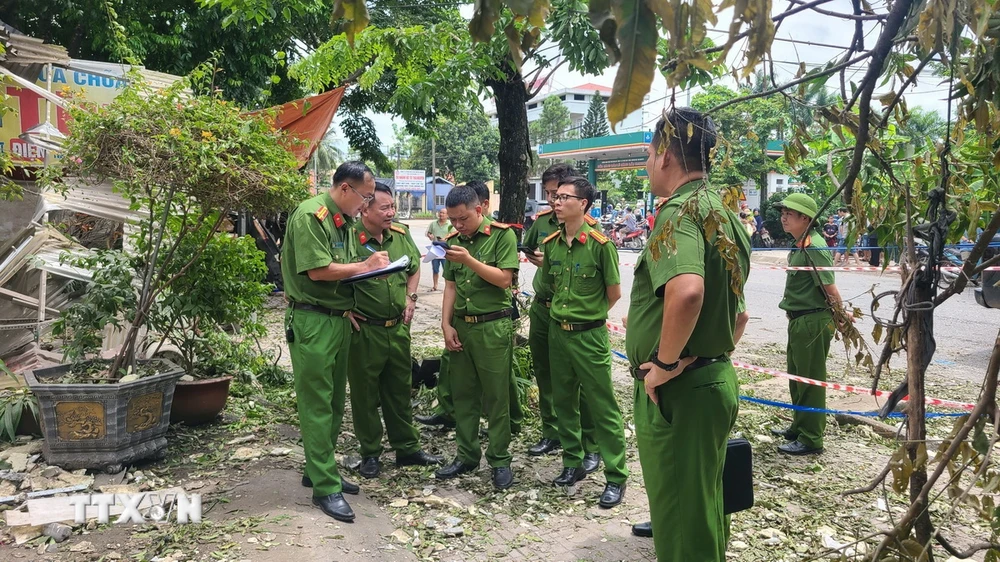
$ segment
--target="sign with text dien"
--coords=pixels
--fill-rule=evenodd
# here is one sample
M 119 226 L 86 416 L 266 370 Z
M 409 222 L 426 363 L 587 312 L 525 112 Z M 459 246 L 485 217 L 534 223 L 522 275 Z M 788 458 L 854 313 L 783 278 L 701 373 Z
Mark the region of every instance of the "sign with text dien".
M 412 192 L 425 192 L 427 184 L 426 181 L 425 170 L 395 170 L 394 176 L 395 188 L 397 191 Z
M 44 166 L 46 149 L 18 138 L 18 136 L 46 120 L 46 100 L 36 93 L 26 88 L 21 88 L 9 78 L 4 78 L 1 86 L 9 98 L 3 103 L 9 110 L 0 121 L 0 151 L 9 152 L 14 166 Z M 118 79 L 77 71 L 53 67 L 52 91 L 61 96 L 68 92 L 72 92 L 87 101 L 103 105 L 109 104 L 119 93 L 124 86 L 124 82 Z M 67 135 L 67 111 L 52 105 L 51 123 Z M 45 90 L 48 81 L 44 67 L 35 84 Z M 62 157 L 56 153 L 55 158 Z

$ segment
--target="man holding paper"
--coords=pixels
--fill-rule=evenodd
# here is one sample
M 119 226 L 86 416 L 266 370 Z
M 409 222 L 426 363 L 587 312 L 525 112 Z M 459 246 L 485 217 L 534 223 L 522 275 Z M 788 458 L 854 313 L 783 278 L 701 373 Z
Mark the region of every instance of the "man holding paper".
M 340 282 L 346 278 L 384 267 L 390 263 L 386 251 L 375 252 L 361 262 L 357 261 L 358 249 L 350 229 L 360 208 L 374 199 L 375 180 L 371 170 L 362 162 L 348 161 L 335 171 L 332 189 L 302 202 L 289 218 L 282 247 L 281 264 L 285 292 L 289 303 L 285 320 L 286 336 L 293 368 L 294 380 L 306 465 L 302 484 L 313 488 L 313 503 L 329 516 L 344 522 L 353 522 L 355 514 L 341 493 L 358 493 L 358 486 L 342 479 L 337 469 L 334 451 L 344 413 L 351 329 L 349 311 L 355 307 L 354 286 Z
M 393 261 L 409 255 L 409 262 L 405 270 L 382 277 L 360 281 L 355 284 L 355 305 L 353 316 L 358 331 L 352 334 L 349 377 L 355 433 L 359 441 L 362 460 L 359 472 L 365 478 L 375 478 L 380 472 L 380 455 L 382 451 L 382 420 L 378 417 L 380 403 L 390 444 L 396 454 L 396 466 L 441 464 L 441 457 L 428 454 L 420 449 L 418 432 L 413 425 L 410 397 L 411 376 L 410 323 L 414 314 L 419 278 L 419 252 L 407 228 L 392 221 L 395 214 L 395 206 L 391 190 L 383 183 L 376 183 L 374 200 L 362 209 L 361 220 L 354 224 L 354 233 L 359 249 L 359 260 L 384 250 Z

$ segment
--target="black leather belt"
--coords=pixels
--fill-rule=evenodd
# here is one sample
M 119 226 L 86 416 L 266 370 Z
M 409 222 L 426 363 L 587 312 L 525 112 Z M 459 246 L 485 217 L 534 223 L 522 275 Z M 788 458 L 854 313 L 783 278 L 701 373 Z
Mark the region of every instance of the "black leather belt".
M 355 315 L 355 320 L 359 323 L 380 327 L 384 327 L 387 328 L 392 327 L 400 323 L 403 319 L 402 315 L 392 319 L 386 319 L 364 318 Z
M 500 311 L 479 315 L 464 315 L 463 318 L 466 323 L 482 323 L 510 317 L 512 313 L 512 309 L 508 308 Z
M 347 316 L 349 312 L 348 310 L 343 310 L 331 309 L 326 307 L 304 303 L 293 302 L 290 306 L 294 309 L 315 312 L 332 316 Z
M 535 301 L 536 302 L 548 308 L 551 308 L 552 303 L 551 299 L 540 299 L 536 298 Z
M 565 331 L 577 332 L 580 331 L 585 331 L 605 326 L 606 322 L 605 320 L 598 320 L 596 321 L 580 323 L 562 322 L 557 322 L 560 328 Z
M 699 357 L 685 368 L 681 373 L 684 373 L 698 369 L 722 361 L 729 361 L 729 355 L 721 355 L 713 358 Z M 649 371 L 648 369 L 640 369 L 637 367 L 630 367 L 630 372 L 634 379 L 639 380 L 644 380 Z
M 811 314 L 826 311 L 830 309 L 824 308 L 817 308 L 813 309 L 794 311 L 786 311 L 786 317 L 791 320 L 807 315 Z

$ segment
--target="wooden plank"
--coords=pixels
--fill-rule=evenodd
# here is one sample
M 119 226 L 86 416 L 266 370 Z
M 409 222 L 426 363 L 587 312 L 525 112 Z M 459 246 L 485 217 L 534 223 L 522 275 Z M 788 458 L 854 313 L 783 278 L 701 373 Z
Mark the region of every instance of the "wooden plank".
M 38 308 L 39 304 L 39 300 L 37 298 L 0 287 L 0 296 L 8 297 L 17 304 L 30 308 Z M 54 316 L 58 316 L 62 313 L 57 309 L 46 307 L 46 312 Z
M 74 522 L 76 506 L 71 504 L 69 495 L 63 497 L 30 499 L 26 502 L 27 512 L 11 510 L 4 512 L 7 526 L 12 527 L 23 525 L 44 525 L 49 523 L 69 521 Z M 164 490 L 141 492 L 144 496 L 139 505 L 139 510 L 143 512 L 154 505 L 152 498 L 156 497 L 158 501 L 157 505 L 162 505 L 167 497 L 172 497 L 185 492 L 181 487 L 175 487 Z M 123 502 L 127 499 L 125 495 L 119 494 L 115 505 L 109 505 L 109 517 L 115 517 L 124 512 Z M 87 506 L 85 511 L 87 520 L 98 518 L 98 506 Z

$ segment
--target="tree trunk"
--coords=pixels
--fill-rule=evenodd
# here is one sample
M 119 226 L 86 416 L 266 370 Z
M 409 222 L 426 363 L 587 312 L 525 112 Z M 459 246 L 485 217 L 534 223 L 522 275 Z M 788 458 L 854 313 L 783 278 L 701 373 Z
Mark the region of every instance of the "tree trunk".
M 908 431 L 908 454 L 915 467 L 910 477 L 910 499 L 913 504 L 920 504 L 920 511 L 914 524 L 915 539 L 922 545 L 930 545 L 934 532 L 927 507 L 928 499 L 919 495 L 928 480 L 927 471 L 925 400 L 925 373 L 936 347 L 933 337 L 933 310 L 911 310 L 906 336 L 907 342 L 907 375 L 909 398 L 907 409 Z M 934 298 L 933 289 L 933 270 L 918 272 L 914 284 L 913 302 L 932 302 Z M 918 449 L 921 445 L 925 446 L 921 464 L 917 466 Z M 929 546 L 927 550 L 927 562 L 933 562 L 933 554 Z
M 527 180 L 531 157 L 526 108 L 528 92 L 521 74 L 508 71 L 508 77 L 506 81 L 491 80 L 486 83 L 494 92 L 500 137 L 499 147 L 500 193 L 499 221 L 519 224 L 523 222 L 528 185 Z

